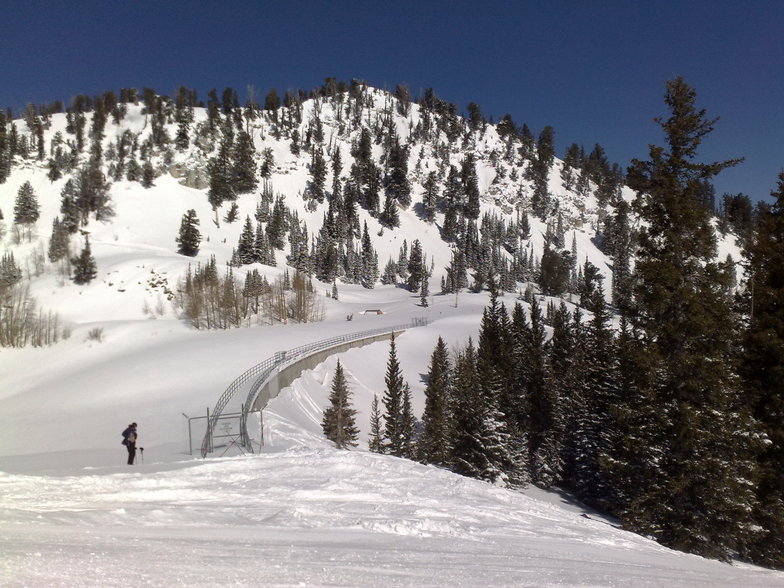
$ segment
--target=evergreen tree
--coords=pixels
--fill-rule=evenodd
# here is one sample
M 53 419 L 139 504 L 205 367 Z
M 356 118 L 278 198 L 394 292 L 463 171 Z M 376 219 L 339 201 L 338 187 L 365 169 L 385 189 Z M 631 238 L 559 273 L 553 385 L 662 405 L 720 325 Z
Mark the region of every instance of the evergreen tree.
M 404 383 L 402 393 L 401 422 L 401 456 L 413 460 L 416 456 L 416 441 L 415 437 L 416 429 L 416 419 L 414 415 L 411 400 L 411 391 L 408 383 Z
M 235 193 L 239 194 L 250 193 L 256 190 L 258 183 L 256 174 L 255 149 L 251 136 L 245 131 L 240 131 L 237 136 L 233 149 L 233 155 L 231 167 L 232 186 Z
M 381 277 L 381 283 L 385 285 L 397 284 L 397 265 L 391 257 L 387 263 L 385 267 L 384 271 Z
M 73 281 L 77 284 L 83 284 L 88 283 L 94 279 L 97 275 L 97 268 L 95 259 L 92 255 L 89 241 L 89 237 L 85 236 L 85 245 L 78 257 L 72 259 L 73 271 Z
M 249 216 L 246 216 L 246 220 L 239 238 L 237 250 L 238 257 L 241 264 L 249 264 L 254 263 L 257 259 L 257 253 L 255 247 L 255 233 L 252 221 Z
M 49 260 L 54 263 L 68 256 L 69 250 L 69 246 L 70 234 L 67 228 L 61 222 L 59 217 L 54 217 L 52 227 L 52 233 L 49 244 L 48 253 Z
M 756 522 L 763 530 L 743 550 L 746 555 L 760 564 L 784 568 L 784 171 L 779 174 L 777 189 L 771 193 L 775 201 L 761 213 L 756 233 L 748 247 L 751 298 L 750 303 L 750 321 L 742 341 L 741 372 L 754 417 L 759 423 L 767 441 L 758 458 L 759 467 L 758 504 L 753 514 Z
M 546 486 L 565 482 L 571 486 L 577 461 L 577 419 L 582 414 L 583 400 L 583 384 L 585 369 L 583 358 L 585 349 L 582 334 L 582 318 L 578 308 L 573 318 L 562 301 L 551 317 L 552 336 L 547 349 L 547 361 L 546 386 L 552 390 L 551 394 L 557 399 L 557 409 L 552 430 L 548 433 L 549 441 L 548 445 L 560 453 L 557 461 L 553 460 L 554 468 L 538 483 Z
M 638 194 L 638 209 L 647 226 L 641 231 L 639 256 L 636 266 L 636 323 L 645 334 L 646 350 L 640 370 L 650 370 L 655 376 L 655 402 L 662 419 L 661 438 L 650 441 L 658 444 L 663 457 L 648 474 L 649 483 L 635 499 L 626 519 L 635 530 L 654 535 L 667 546 L 712 557 L 727 558 L 749 528 L 749 512 L 754 503 L 749 443 L 753 435 L 732 374 L 732 343 L 738 334 L 726 290 L 721 284 L 727 277 L 717 266 L 715 237 L 709 214 L 698 198 L 705 181 L 738 161 L 698 163 L 695 159 L 699 145 L 716 123 L 695 107 L 696 92 L 680 78 L 668 82 L 665 100 L 672 114 L 667 120 L 657 119 L 665 131 L 667 147 L 650 146 L 650 161 L 633 160 L 627 179 Z
M 76 190 L 73 180 L 69 179 L 66 182 L 61 192 L 62 201 L 60 211 L 62 215 L 62 224 L 71 234 L 75 233 L 78 229 L 80 222 L 80 214 L 76 202 Z
M 408 276 L 407 281 L 409 291 L 416 292 L 420 289 L 423 279 L 426 279 L 424 265 L 423 253 L 420 242 L 417 238 L 412 244 L 410 253 L 406 267 Z
M 311 180 L 310 179 L 309 190 L 312 197 L 319 202 L 323 202 L 325 195 L 325 186 L 327 169 L 325 161 L 320 147 L 314 147 L 312 153 L 310 168 Z
M 322 427 L 324 434 L 339 450 L 357 446 L 358 429 L 355 422 L 355 416 L 357 412 L 351 405 L 351 393 L 348 387 L 342 365 L 338 360 L 331 387 L 330 405 L 324 412 Z
M 566 291 L 568 287 L 571 262 L 568 251 L 559 252 L 547 244 L 542 255 L 541 263 L 538 280 L 544 294 L 552 296 L 558 296 Z
M 7 121 L 4 111 L 0 110 L 0 184 L 4 183 L 10 174 L 12 162 L 12 155 L 10 142 L 7 130 Z
M 393 229 L 400 225 L 398 206 L 394 198 L 388 195 L 386 196 L 383 209 L 379 215 L 379 222 L 385 227 Z
M 422 197 L 422 212 L 424 220 L 430 223 L 434 222 L 435 218 L 436 203 L 438 198 L 438 185 L 436 172 L 432 171 L 428 175 L 423 185 L 424 191 Z
M 236 202 L 232 202 L 224 217 L 224 221 L 230 224 L 236 221 L 238 217 L 239 213 L 239 207 Z
M 632 309 L 632 300 L 633 278 L 631 268 L 631 263 L 634 247 L 634 235 L 630 226 L 630 222 L 628 217 L 629 205 L 622 199 L 617 203 L 613 220 L 614 230 L 614 237 L 612 247 L 613 263 L 612 286 L 612 298 L 613 304 L 623 316 L 630 316 Z
M 451 403 L 450 384 L 450 375 L 451 369 L 447 347 L 443 340 L 440 336 L 431 356 L 427 379 L 427 384 L 425 390 L 425 406 L 422 421 L 423 425 L 422 432 L 418 440 L 418 459 L 424 463 L 446 467 L 449 462 L 449 450 L 451 431 L 450 407 Z
M 16 262 L 12 252 L 6 252 L 0 259 L 0 295 L 4 294 L 4 293 L 22 280 L 22 272 Z
M 424 276 L 421 282 L 420 291 L 420 305 L 423 307 L 428 307 L 428 296 L 430 295 L 429 284 L 429 273 L 423 265 L 423 272 Z
M 487 411 L 485 397 L 482 393 L 475 348 L 470 338 L 468 344 L 457 356 L 455 360 L 453 383 L 454 402 L 453 407 L 453 431 L 450 452 L 451 469 L 458 474 L 483 480 L 494 481 L 500 473 L 493 462 L 492 448 L 488 446 Z
M 378 279 L 378 261 L 376 252 L 372 246 L 366 221 L 363 228 L 360 257 L 361 255 L 361 273 L 360 280 L 364 288 L 372 289 Z
M 336 198 L 342 196 L 342 188 L 340 176 L 342 169 L 342 160 L 340 148 L 336 148 L 332 157 L 332 172 L 333 176 L 332 191 L 332 198 Z
M 150 160 L 146 160 L 142 168 L 142 176 L 141 183 L 144 188 L 148 189 L 154 186 L 155 173 L 154 169 Z
M 182 218 L 178 236 L 176 240 L 179 246 L 177 251 L 184 255 L 193 257 L 198 253 L 201 240 L 201 235 L 198 227 L 200 222 L 194 209 L 189 209 Z
M 266 233 L 263 228 L 261 223 L 257 223 L 253 248 L 254 252 L 254 261 L 266 265 L 273 266 L 277 265 L 275 255 Z M 297 271 L 304 271 L 308 268 L 305 260 L 302 258 L 301 247 L 307 247 L 307 243 L 302 243 L 293 245 L 291 250 L 293 255 L 291 264 Z
M 231 172 L 232 170 L 229 146 L 224 140 L 220 145 L 217 155 L 210 160 L 207 167 L 209 178 L 209 184 L 208 199 L 214 210 L 218 209 L 224 201 L 231 201 L 236 199 L 236 194 L 231 179 Z
M 19 189 L 16 197 L 14 211 L 14 223 L 29 226 L 35 224 L 40 215 L 40 208 L 37 197 L 29 181 L 26 181 Z
M 371 406 L 370 427 L 369 451 L 376 453 L 384 453 L 384 448 L 382 428 L 382 418 L 380 413 L 378 396 L 374 394 Z
M 536 149 L 536 157 L 531 160 L 529 170 L 529 174 L 534 184 L 534 192 L 532 198 L 532 206 L 534 214 L 543 220 L 551 208 L 550 195 L 548 188 L 548 176 L 554 160 L 554 129 L 549 125 L 544 128 L 540 134 Z
M 408 147 L 399 145 L 399 138 L 395 135 L 390 151 L 388 163 L 389 167 L 389 172 L 386 180 L 388 193 L 399 205 L 405 209 L 410 205 L 411 199 L 411 187 L 407 177 L 408 171 Z
M 630 327 L 626 319 L 622 318 L 616 345 L 616 390 L 609 409 L 612 429 L 615 433 L 608 450 L 602 457 L 601 461 L 607 482 L 612 489 L 615 504 L 607 505 L 608 511 L 626 521 L 632 516 L 633 502 L 650 483 L 649 475 L 656 469 L 663 458 L 664 444 L 661 440 L 665 432 L 661 410 L 656 404 L 655 389 L 652 380 L 656 376 L 649 370 L 641 370 L 640 366 L 645 364 L 646 344 L 641 334 Z
M 513 385 L 517 388 L 519 397 L 517 412 L 517 426 L 527 435 L 529 470 L 532 482 L 546 486 L 551 483 L 559 469 L 560 452 L 551 435 L 557 428 L 558 400 L 554 394 L 555 390 L 547 384 L 544 318 L 538 304 L 534 301 L 530 307 L 530 326 L 521 311 L 516 311 L 513 315 L 513 327 L 515 334 L 515 345 L 513 349 L 514 364 L 516 368 Z
M 401 368 L 397 358 L 394 332 L 390 342 L 390 348 L 385 379 L 386 389 L 382 400 L 385 410 L 384 416 L 385 422 L 384 436 L 386 452 L 396 456 L 403 456 L 406 449 L 406 430 L 407 424 L 404 420 L 403 410 L 404 406 L 404 382 Z
M 608 326 L 609 318 L 605 305 L 603 289 L 600 282 L 590 293 L 587 305 L 593 316 L 583 341 L 584 357 L 584 373 L 577 403 L 573 404 L 574 414 L 574 433 L 576 440 L 576 461 L 571 484 L 580 499 L 587 503 L 611 511 L 616 507 L 617 501 L 611 482 L 604 469 L 604 463 L 613 448 L 616 435 L 610 411 L 616 400 L 617 389 L 614 377 L 616 373 L 613 335 Z
M 476 220 L 479 216 L 480 210 L 479 191 L 478 180 L 476 172 L 475 162 L 473 154 L 468 153 L 463 161 L 461 175 L 462 183 L 465 194 L 465 218 Z

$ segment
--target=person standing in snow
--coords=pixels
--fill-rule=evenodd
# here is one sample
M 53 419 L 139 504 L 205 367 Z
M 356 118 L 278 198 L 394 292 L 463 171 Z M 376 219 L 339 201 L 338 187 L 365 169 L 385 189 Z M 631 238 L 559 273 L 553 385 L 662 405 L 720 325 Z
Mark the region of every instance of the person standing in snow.
M 127 446 L 128 453 L 128 458 L 127 465 L 133 465 L 136 452 L 137 428 L 137 423 L 133 422 L 122 432 L 123 438 L 122 444 Z

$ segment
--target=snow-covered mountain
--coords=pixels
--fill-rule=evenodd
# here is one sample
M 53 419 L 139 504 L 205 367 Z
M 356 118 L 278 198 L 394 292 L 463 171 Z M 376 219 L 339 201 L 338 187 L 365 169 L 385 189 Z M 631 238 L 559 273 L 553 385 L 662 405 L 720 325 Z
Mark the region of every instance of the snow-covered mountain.
M 379 343 L 331 357 L 278 396 L 265 413 L 265 448 L 261 455 L 205 460 L 189 455 L 187 417 L 203 415 L 237 374 L 277 352 L 338 334 L 403 323 L 427 315 L 430 324 L 406 331 L 398 340 L 399 360 L 413 392 L 414 412 L 421 416 L 428 357 L 439 335 L 453 347 L 476 335 L 487 295 L 463 290 L 440 296 L 442 282 L 460 244 L 444 240 L 450 165 L 459 171 L 468 154 L 474 158 L 479 197 L 478 234 L 483 215 L 502 220 L 511 235 L 497 251 L 493 272 L 511 271 L 516 255 L 532 261 L 529 276 L 558 231 L 562 249 L 576 251 L 576 269 L 588 259 L 604 275 L 609 298 L 614 260 L 597 246 L 605 219 L 613 214 L 612 199 L 600 202 L 597 184 L 566 188 L 559 158 L 549 168 L 543 220 L 531 211 L 537 190 L 522 132 L 504 136 L 503 127 L 458 118 L 443 102 L 432 112 L 417 104 L 403 105 L 390 93 L 363 87 L 354 99 L 327 92 L 272 110 L 259 110 L 233 124 L 230 111 L 210 130 L 211 109 L 195 107 L 190 121 L 173 100 L 148 97 L 148 106 L 129 100 L 102 128 L 100 169 L 111 182 L 108 192 L 112 215 L 94 210 L 70 240 L 71 258 L 78 255 L 88 235 L 98 274 L 87 284 L 74 284 L 67 262 L 50 262 L 47 255 L 54 217 L 62 217 L 62 191 L 91 161 L 89 129 L 94 126 L 95 110 L 84 112 L 84 145 L 78 150 L 75 116 L 57 113 L 14 125 L 21 151 L 0 191 L 5 228 L 1 250 L 12 254 L 39 308 L 55 313 L 67 337 L 48 347 L 3 348 L 0 352 L 0 518 L 3 528 L 0 579 L 4 585 L 218 584 L 228 581 L 242 585 L 608 585 L 782 584 L 782 574 L 745 566 L 731 566 L 671 551 L 632 534 L 559 495 L 531 489 L 522 494 L 395 458 L 366 453 L 371 399 L 383 390 L 387 345 Z M 352 283 L 343 243 L 336 277 L 337 299 L 331 296 L 332 281 L 313 280 L 324 320 L 297 324 L 270 324 L 268 315 L 247 313 L 236 330 L 196 330 L 173 302 L 188 271 L 215 258 L 222 272 L 238 247 L 247 216 L 256 225 L 258 207 L 271 192 L 306 229 L 312 254 L 330 207 L 334 153 L 341 152 L 340 186 L 350 183 L 363 131 L 372 138 L 371 158 L 383 178 L 389 176 L 390 136 L 406 146 L 411 203 L 396 206 L 399 227 L 384 226 L 377 211 L 356 206 L 360 234 L 349 237 L 358 252 L 365 223 L 381 273 L 418 239 L 431 272 L 426 308 L 419 293 L 394 285 Z M 272 165 L 256 191 L 236 195 L 237 221 L 226 222 L 230 199 L 214 210 L 209 198 L 209 163 L 218 157 L 227 132 L 252 136 L 258 175 L 265 160 Z M 325 443 L 320 424 L 337 358 L 346 370 L 362 434 L 357 451 L 338 452 Z M 30 237 L 12 225 L 19 190 L 28 181 L 41 208 Z M 118 434 L 130 420 L 138 421 L 146 461 L 129 474 Z M 184 213 L 192 208 L 200 220 L 201 242 L 196 257 L 181 255 L 176 240 Z M 291 250 L 288 240 L 274 254 L 277 265 L 237 264 L 230 270 L 239 283 L 255 268 L 271 282 L 284 273 Z M 129 148 L 124 164 L 148 162 L 154 176 L 149 187 L 118 172 L 120 150 Z M 314 149 L 328 160 L 323 202 L 314 196 L 312 167 Z M 422 213 L 428 173 L 437 177 L 439 200 L 432 223 Z M 49 179 L 59 144 L 65 166 L 61 178 Z M 723 239 L 718 256 L 739 255 L 733 240 Z M 518 279 L 505 297 L 510 300 L 529 283 Z M 188 130 L 187 146 L 174 144 L 182 126 Z M 614 197 L 630 201 L 632 193 L 621 186 Z M 520 221 L 524 213 L 531 233 L 523 239 Z M 366 309 L 383 309 L 384 315 L 362 314 Z M 37 158 L 42 135 L 45 157 Z
M 13 253 L 16 261 L 31 278 L 30 285 L 42 308 L 56 310 L 67 323 L 143 318 L 165 298 L 166 285 L 172 291 L 190 264 L 205 263 L 215 254 L 218 264 L 227 264 L 238 244 L 246 216 L 253 220 L 264 184 L 308 227 L 311 246 L 317 237 L 329 205 L 308 200 L 311 156 L 303 144 L 297 154 L 292 153 L 292 143 L 303 143 L 318 121 L 323 142 L 310 144 L 331 158 L 338 149 L 342 156 L 341 183 L 350 181 L 350 169 L 355 160 L 351 153 L 364 129 L 373 133 L 372 159 L 383 174 L 389 165 L 383 142 L 392 128 L 407 149 L 412 205 L 399 209 L 400 227 L 385 230 L 376 215 L 358 206 L 359 227 L 367 223 L 381 272 L 389 259 L 397 260 L 404 240 L 409 247 L 418 238 L 433 269 L 432 280 L 435 293 L 455 247 L 439 237 L 444 223 L 443 205 L 438 210 L 434 224 L 422 220 L 420 207 L 427 173 L 437 171 L 442 200 L 450 164 L 459 168 L 467 152 L 475 156 L 481 210 L 511 223 L 524 211 L 531 225 L 530 238 L 522 242 L 540 260 L 547 226 L 530 212 L 533 183 L 525 177 L 526 159 L 517 152 L 521 143 L 502 140 L 493 124 L 472 132 L 460 116 L 438 124 L 445 116 L 429 115 L 431 131 L 422 131 L 421 107 L 411 103 L 407 117 L 396 111 L 397 100 L 389 94 L 366 87 L 356 113 L 323 96 L 298 103 L 297 114 L 288 127 L 282 122 L 295 107 L 260 112 L 254 120 L 241 123 L 253 138 L 257 164 L 271 154 L 270 176 L 253 192 L 237 195 L 237 220 L 230 224 L 223 220 L 232 202 L 226 202 L 215 212 L 208 199 L 208 161 L 217 156 L 223 130 L 209 130 L 207 109 L 194 107 L 190 126 L 191 140 L 186 149 L 176 149 L 171 142 L 158 146 L 153 142 L 154 124 L 143 103 L 125 103 L 125 115 L 116 122 L 109 116 L 103 129 L 101 168 L 108 180 L 127 176 L 116 172 L 117 167 L 146 157 L 155 171 L 154 185 L 145 189 L 139 181 L 111 180 L 108 202 L 114 213 L 96 221 L 94 211 L 80 231 L 88 235 L 98 271 L 95 281 L 78 287 L 45 259 L 53 221 L 61 213 L 63 188 L 90 160 L 89 139 L 85 136 L 81 150 L 69 148 L 77 141 L 64 114 L 51 114 L 43 132 L 45 158 L 38 160 L 35 134 L 22 119 L 14 122 L 19 142 L 26 144 L 27 157 L 18 156 L 7 181 L 0 186 L 0 205 L 5 221 L 4 250 Z M 565 189 L 559 173 L 564 164 L 556 158 L 547 179 L 553 203 L 547 220 L 554 224 L 560 213 L 566 250 L 575 239 L 580 263 L 588 258 L 606 274 L 612 261 L 590 242 L 606 213 L 589 190 L 587 198 Z M 33 226 L 34 237 L 14 239 L 14 208 L 19 188 L 29 181 L 40 205 L 40 217 Z M 192 208 L 200 220 L 201 247 L 194 259 L 178 254 L 176 239 L 183 214 Z M 54 139 L 74 169 L 53 182 L 48 178 Z M 172 140 L 176 135 L 175 108 L 166 100 L 159 107 L 166 110 L 164 132 Z M 260 268 L 271 279 L 280 272 L 289 251 L 287 242 L 283 251 L 276 250 L 277 268 Z M 75 234 L 70 241 L 71 257 L 76 256 L 85 244 L 82 234 Z M 469 145 L 459 145 L 439 127 L 458 126 L 458 136 Z M 94 112 L 84 112 L 84 135 L 93 125 Z M 120 165 L 118 151 L 131 148 L 137 146 Z M 327 192 L 332 184 L 332 169 L 328 163 Z M 240 278 L 250 265 L 234 272 Z

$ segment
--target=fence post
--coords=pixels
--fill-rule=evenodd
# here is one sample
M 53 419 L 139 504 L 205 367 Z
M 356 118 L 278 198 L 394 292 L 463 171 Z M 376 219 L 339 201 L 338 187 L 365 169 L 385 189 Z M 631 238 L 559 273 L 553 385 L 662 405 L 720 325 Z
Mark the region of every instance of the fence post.
M 213 449 L 213 438 L 212 425 L 210 417 L 210 410 L 208 405 L 207 410 L 207 430 L 208 440 L 207 449 L 208 453 L 212 453 Z

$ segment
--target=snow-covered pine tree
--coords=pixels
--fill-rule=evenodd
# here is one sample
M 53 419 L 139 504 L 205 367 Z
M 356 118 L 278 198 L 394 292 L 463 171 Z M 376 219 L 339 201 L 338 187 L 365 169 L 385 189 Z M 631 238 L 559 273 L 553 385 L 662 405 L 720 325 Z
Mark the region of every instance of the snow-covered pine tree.
M 753 513 L 756 524 L 763 529 L 742 547 L 743 553 L 758 563 L 784 569 L 784 246 L 784 172 L 779 174 L 777 188 L 771 194 L 775 200 L 771 206 L 762 209 L 755 235 L 748 246 L 750 285 L 749 324 L 743 339 L 740 370 L 754 416 L 760 425 L 767 442 L 758 457 L 758 473 L 757 504 Z
M 323 202 L 325 195 L 325 187 L 327 168 L 320 146 L 316 146 L 312 149 L 310 168 L 310 180 L 308 190 L 311 197 L 318 202 Z
M 451 368 L 448 350 L 443 340 L 440 336 L 432 353 L 427 378 L 427 384 L 425 390 L 425 405 L 422 421 L 423 427 L 417 443 L 418 458 L 422 463 L 438 465 L 444 467 L 449 464 L 449 445 L 451 434 L 451 394 L 450 390 Z
M 382 400 L 385 409 L 384 416 L 385 423 L 384 438 L 386 453 L 397 456 L 404 456 L 406 448 L 406 428 L 407 424 L 404 420 L 403 411 L 404 397 L 404 382 L 401 368 L 397 356 L 394 332 L 391 339 L 385 379 L 386 388 Z
M 407 263 L 407 275 L 408 273 L 407 283 L 409 291 L 416 292 L 420 289 L 423 279 L 426 279 L 423 271 L 424 263 L 422 246 L 418 238 L 412 244 L 410 254 Z
M 73 273 L 73 281 L 77 284 L 83 284 L 88 283 L 97 277 L 97 267 L 95 259 L 91 252 L 89 236 L 85 236 L 85 244 L 79 256 L 72 259 Z
M 575 312 L 574 321 L 563 300 L 551 315 L 552 335 L 548 347 L 546 385 L 557 400 L 556 418 L 548 435 L 548 444 L 552 451 L 558 451 L 558 458 L 552 461 L 553 469 L 539 483 L 546 486 L 564 482 L 569 483 L 573 475 L 576 458 L 576 428 L 575 424 L 582 402 L 582 383 L 584 372 L 581 314 L 579 308 Z
M 361 273 L 360 280 L 364 288 L 372 289 L 379 277 L 377 253 L 373 247 L 368 231 L 366 221 L 363 228 L 360 254 L 361 258 Z
M 258 183 L 256 172 L 255 149 L 252 139 L 248 132 L 241 130 L 237 135 L 232 151 L 231 174 L 233 191 L 237 194 L 242 194 L 254 192 L 256 190 Z
M 420 291 L 419 293 L 420 297 L 420 305 L 423 307 L 429 307 L 428 298 L 430 294 L 429 285 L 429 273 L 423 265 L 423 272 L 424 276 L 421 282 Z
M 452 471 L 464 476 L 488 480 L 495 479 L 498 473 L 493 465 L 487 444 L 487 432 L 486 409 L 477 367 L 477 358 L 473 342 L 469 339 L 467 346 L 457 354 L 455 360 L 452 384 L 454 402 L 452 408 L 453 422 L 452 437 L 449 445 L 450 451 L 449 460 Z
M 383 440 L 382 425 L 382 417 L 380 412 L 378 396 L 374 394 L 371 405 L 370 426 L 369 451 L 376 453 L 384 453 L 385 449 Z
M 144 188 L 148 189 L 154 186 L 155 173 L 151 160 L 147 159 L 142 167 L 142 174 L 141 183 Z
M 329 400 L 330 406 L 325 409 L 322 422 L 322 428 L 325 436 L 339 449 L 344 449 L 357 446 L 357 440 L 359 431 L 356 425 L 355 416 L 357 412 L 351 405 L 351 394 L 345 376 L 342 364 L 338 360 L 332 382 Z
M 238 257 L 241 264 L 250 264 L 257 261 L 257 254 L 255 246 L 255 231 L 249 215 L 247 215 L 239 240 L 237 250 Z
M 411 202 L 411 187 L 408 178 L 408 159 L 409 151 L 406 145 L 401 146 L 398 135 L 394 133 L 389 153 L 389 157 L 387 162 L 389 171 L 386 178 L 387 190 L 392 199 L 404 209 L 408 208 Z
M 529 470 L 532 482 L 546 484 L 560 467 L 556 461 L 559 457 L 552 449 L 553 441 L 550 437 L 551 433 L 556 431 L 557 401 L 553 390 L 546 385 L 546 365 L 545 334 L 543 318 L 538 302 L 534 301 L 530 306 L 530 325 L 526 320 L 522 309 L 518 303 L 513 314 L 512 326 L 515 342 L 512 353 L 515 369 L 512 385 L 516 399 L 514 408 L 516 425 L 526 434 L 529 452 Z
M 430 223 L 434 222 L 436 211 L 436 205 L 438 198 L 438 185 L 437 176 L 435 171 L 430 171 L 423 185 L 424 191 L 422 198 L 422 213 L 424 220 Z
M 231 180 L 232 166 L 230 154 L 230 148 L 226 141 L 222 141 L 217 154 L 209 160 L 207 167 L 209 178 L 209 182 L 208 199 L 214 210 L 218 209 L 224 201 L 232 201 L 236 199 L 236 194 Z
M 6 292 L 11 288 L 22 280 L 22 272 L 15 260 L 13 252 L 5 252 L 0 260 L 0 295 Z
M 0 109 L 0 185 L 6 182 L 11 170 L 11 160 L 10 142 L 8 137 L 7 122 L 5 112 Z
M 34 225 L 40 216 L 40 208 L 36 194 L 30 182 L 26 181 L 19 189 L 16 197 L 14 209 L 14 223 L 25 227 L 28 235 L 29 240 L 31 237 L 32 225 Z
M 609 325 L 609 317 L 605 307 L 604 292 L 600 282 L 590 294 L 587 307 L 594 314 L 587 327 L 583 341 L 584 373 L 577 406 L 571 405 L 575 409 L 573 422 L 576 453 L 576 461 L 571 484 L 577 495 L 585 503 L 599 507 L 607 511 L 616 511 L 618 502 L 611 481 L 604 468 L 605 459 L 612 453 L 618 433 L 610 413 L 617 400 L 618 386 L 616 380 L 616 355 L 613 335 Z
M 196 213 L 195 209 L 190 209 L 184 214 L 182 218 L 178 236 L 176 240 L 179 246 L 178 250 L 181 254 L 193 257 L 198 253 L 201 240 L 201 234 L 198 227 L 200 223 Z
M 381 277 L 381 283 L 385 285 L 396 284 L 397 282 L 397 265 L 390 256 L 383 273 Z
M 479 216 L 480 211 L 479 190 L 475 161 L 473 154 L 469 152 L 464 159 L 461 170 L 461 176 L 463 189 L 465 193 L 465 202 L 464 213 L 466 218 L 476 220 Z
M 402 393 L 401 412 L 400 416 L 401 420 L 401 456 L 410 459 L 415 459 L 416 455 L 416 419 L 413 412 L 411 392 L 410 387 L 407 382 L 404 382 Z
M 255 261 L 262 264 L 272 266 L 276 266 L 277 264 L 274 252 L 270 244 L 267 234 L 264 230 L 261 223 L 258 223 L 256 227 L 254 242 Z M 301 260 L 297 258 L 295 263 L 291 263 L 292 267 L 299 271 L 306 271 L 306 266 L 301 264 Z M 299 244 L 297 248 L 291 250 L 298 253 Z
M 54 263 L 68 256 L 70 235 L 66 227 L 60 221 L 59 217 L 54 217 L 52 225 L 52 232 L 48 249 L 48 256 L 50 261 Z

